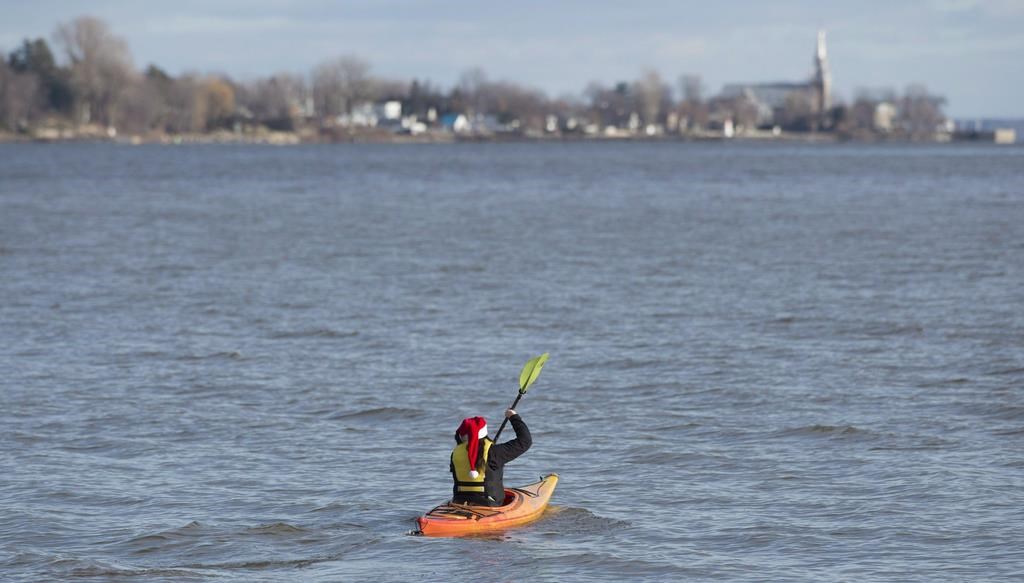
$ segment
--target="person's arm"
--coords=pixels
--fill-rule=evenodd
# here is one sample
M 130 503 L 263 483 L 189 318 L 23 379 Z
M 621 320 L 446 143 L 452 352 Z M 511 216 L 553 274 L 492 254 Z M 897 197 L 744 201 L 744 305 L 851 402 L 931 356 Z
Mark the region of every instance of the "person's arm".
M 532 437 L 527 426 L 520 416 L 515 411 L 509 410 L 511 414 L 507 416 L 516 436 L 514 439 L 504 443 L 492 445 L 488 454 L 489 461 L 501 466 L 525 453 L 532 446 Z

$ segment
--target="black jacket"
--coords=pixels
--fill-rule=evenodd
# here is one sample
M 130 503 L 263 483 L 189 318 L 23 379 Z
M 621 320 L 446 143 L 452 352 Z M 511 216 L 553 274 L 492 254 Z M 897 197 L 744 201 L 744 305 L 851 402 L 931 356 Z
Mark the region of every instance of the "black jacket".
M 504 443 L 492 445 L 488 454 L 484 485 L 485 493 L 458 493 L 453 483 L 453 501 L 492 506 L 503 504 L 504 497 L 503 474 L 504 465 L 526 452 L 532 446 L 532 439 L 529 429 L 518 414 L 508 418 L 517 438 Z M 454 465 L 450 464 L 450 469 L 454 481 L 455 475 Z

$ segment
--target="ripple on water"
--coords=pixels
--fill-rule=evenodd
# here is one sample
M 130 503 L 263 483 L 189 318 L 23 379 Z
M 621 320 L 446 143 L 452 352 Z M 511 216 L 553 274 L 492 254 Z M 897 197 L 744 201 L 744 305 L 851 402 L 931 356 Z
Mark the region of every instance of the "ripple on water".
M 208 361 L 225 360 L 241 360 L 245 357 L 239 352 L 235 351 L 222 351 L 206 354 L 192 354 L 179 356 L 176 360 L 184 362 Z
M 9 468 L 0 482 L 0 579 L 16 581 L 113 580 L 453 580 L 488 561 L 505 580 L 1019 580 L 1021 560 L 1022 381 L 1019 250 L 1012 225 L 1023 224 L 1021 148 L 643 144 L 606 143 L 412 147 L 126 148 L 114 145 L 0 146 L 0 177 L 20 172 L 27 180 L 0 180 L 0 199 L 18 212 L 1 214 L 0 438 Z M 453 410 L 476 409 L 491 417 L 509 403 L 521 359 L 537 349 L 555 358 L 522 405 L 536 443 L 506 478 L 558 469 L 571 474 L 543 519 L 493 540 L 434 540 L 405 536 L 413 518 L 445 493 Z
M 100 562 L 90 561 L 88 565 L 71 567 L 66 573 L 69 578 L 107 579 L 118 578 L 139 578 L 150 581 L 157 580 L 171 581 L 188 580 L 201 580 L 207 578 L 205 574 L 191 570 L 176 568 L 141 568 L 119 567 Z
M 126 561 L 137 565 L 111 565 L 95 562 L 84 565 L 74 560 L 65 571 L 89 572 L 96 576 L 108 576 L 138 574 L 160 574 L 156 571 L 180 570 L 187 573 L 242 569 L 260 570 L 284 567 L 298 567 L 338 559 L 344 554 L 363 547 L 371 542 L 365 530 L 352 525 L 324 524 L 313 526 L 281 521 L 250 526 L 240 525 L 208 525 L 193 521 L 181 527 L 138 536 L 109 546 L 110 550 L 125 558 L 135 557 Z
M 987 375 L 994 376 L 1023 375 L 1024 375 L 1024 367 L 1008 367 L 993 370 L 986 373 Z
M 851 438 L 870 439 L 880 437 L 880 435 L 872 431 L 850 425 L 838 425 L 838 426 L 819 424 L 783 429 L 774 434 L 775 437 L 802 437 L 800 436 L 821 437 Z
M 273 536 L 280 535 L 290 535 L 309 532 L 307 529 L 284 522 L 275 522 L 277 523 L 265 524 L 247 528 L 243 531 L 245 534 L 258 535 L 269 535 Z
M 309 329 L 289 330 L 278 331 L 270 333 L 269 338 L 276 340 L 298 339 L 309 338 L 335 339 L 354 338 L 359 336 L 359 331 L 341 331 L 328 328 L 307 328 Z
M 328 416 L 327 419 L 332 420 L 374 420 L 378 419 L 383 420 L 391 420 L 397 418 L 402 418 L 407 419 L 422 416 L 423 412 L 420 410 L 395 407 L 378 407 L 374 408 L 353 411 L 339 412 Z
M 546 510 L 543 519 L 536 524 L 538 528 L 548 533 L 567 534 L 598 534 L 628 528 L 631 524 L 627 521 L 600 516 L 585 508 L 566 506 L 558 506 L 552 505 Z

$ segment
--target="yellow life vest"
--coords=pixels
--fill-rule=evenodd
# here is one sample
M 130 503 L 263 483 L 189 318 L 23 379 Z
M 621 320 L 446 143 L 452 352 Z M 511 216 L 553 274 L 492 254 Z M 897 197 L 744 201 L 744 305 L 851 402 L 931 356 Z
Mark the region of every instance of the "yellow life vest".
M 489 450 L 493 442 L 488 438 L 484 438 L 481 443 L 482 451 L 482 462 L 477 467 L 478 476 L 474 479 L 470 473 L 471 469 L 469 463 L 467 442 L 461 443 L 454 448 L 451 457 L 451 462 L 455 470 L 455 484 L 457 492 L 476 492 L 481 493 L 485 492 L 484 484 Z

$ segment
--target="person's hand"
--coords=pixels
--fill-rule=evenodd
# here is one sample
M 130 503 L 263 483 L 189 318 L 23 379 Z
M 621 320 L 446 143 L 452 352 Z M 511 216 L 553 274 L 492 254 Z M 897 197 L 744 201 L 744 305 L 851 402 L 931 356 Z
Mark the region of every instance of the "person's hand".
M 507 409 L 505 412 L 505 418 L 509 418 L 517 414 L 515 410 L 513 409 Z

